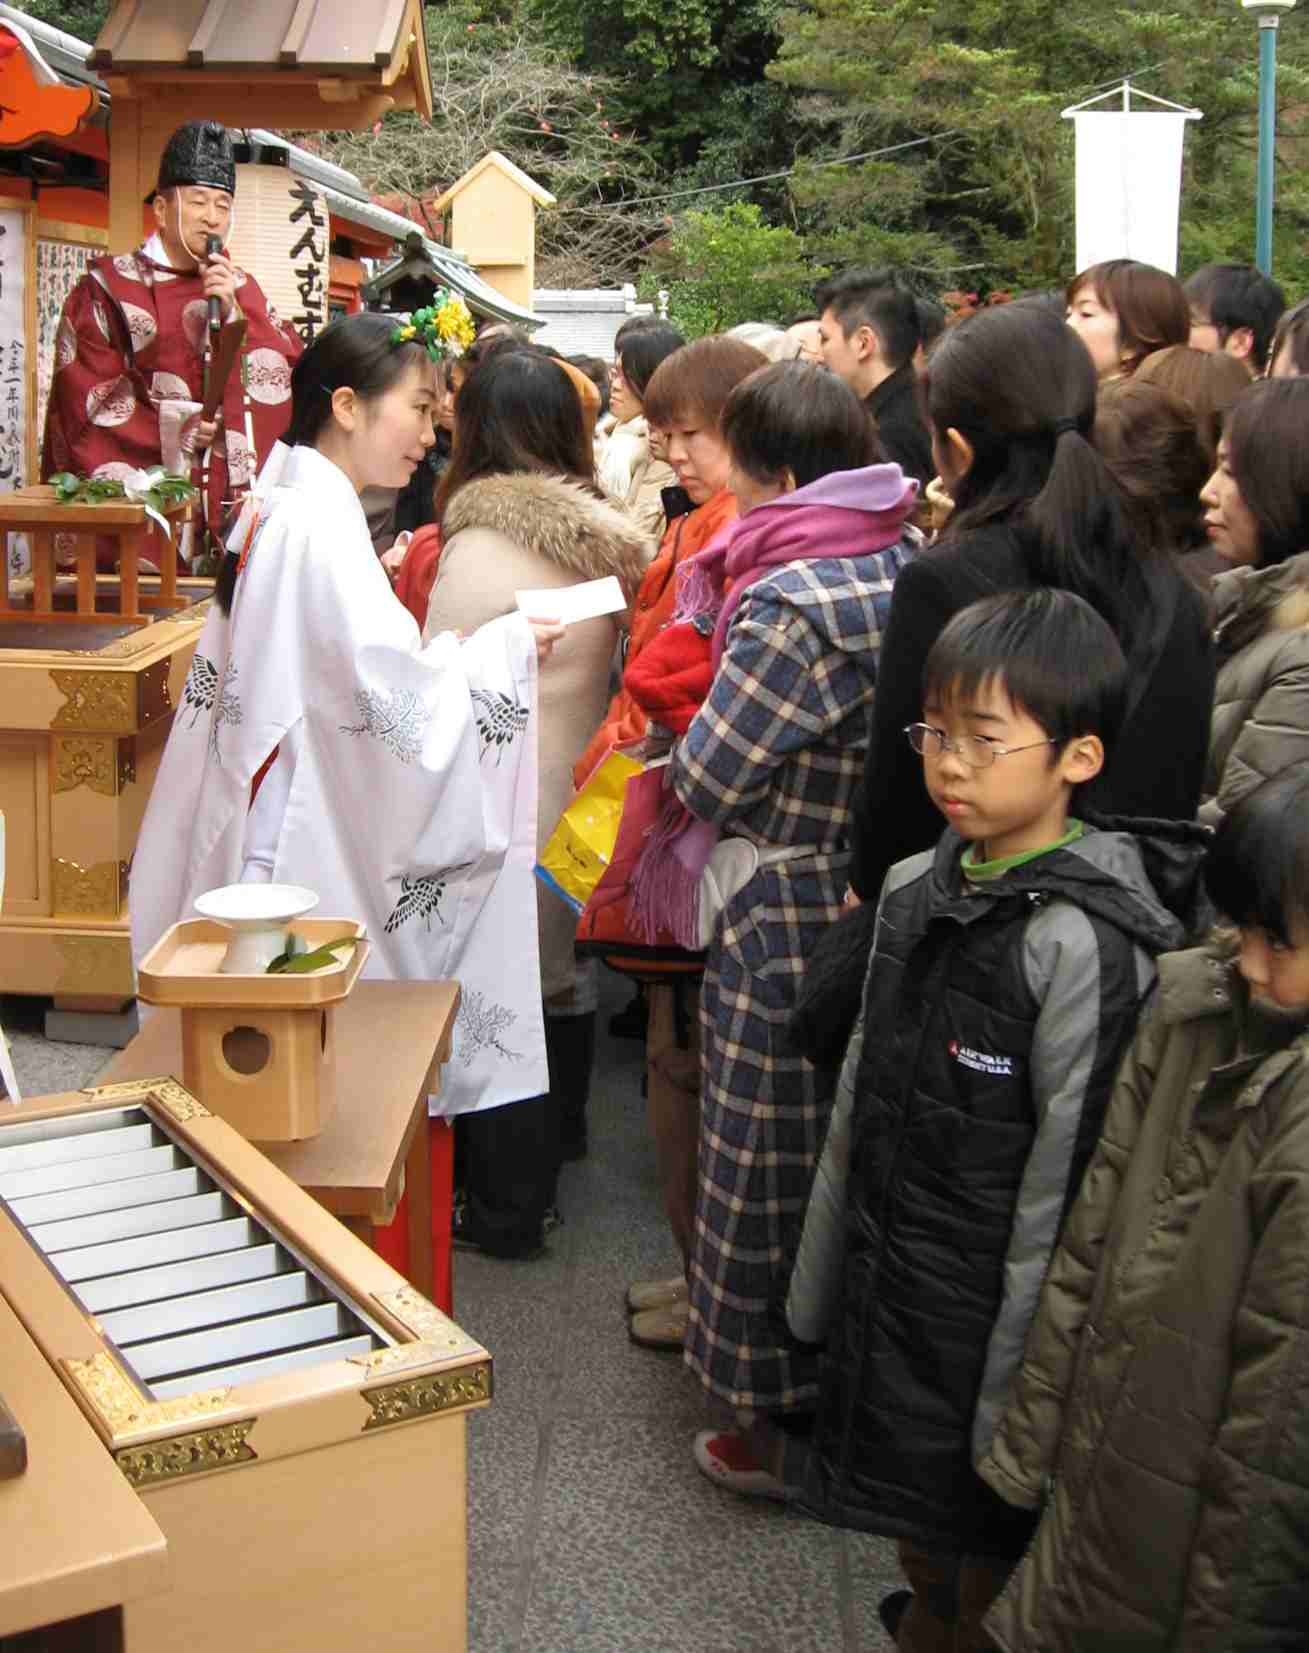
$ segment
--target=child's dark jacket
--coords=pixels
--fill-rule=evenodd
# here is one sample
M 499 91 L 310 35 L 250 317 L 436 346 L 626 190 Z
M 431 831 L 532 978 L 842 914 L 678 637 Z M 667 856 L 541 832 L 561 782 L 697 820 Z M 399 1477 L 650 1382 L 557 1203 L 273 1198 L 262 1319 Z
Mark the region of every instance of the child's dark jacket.
M 1149 823 L 1159 841 L 1099 829 L 982 885 L 962 876 L 962 841 L 949 830 L 935 849 L 896 865 L 884 884 L 861 1021 L 843 1067 L 837 1107 L 792 1277 L 787 1316 L 800 1337 L 826 1334 L 827 1352 L 806 1502 L 827 1520 L 927 1543 L 987 1550 L 1006 1509 L 974 1473 L 1009 1396 L 1050 1257 L 1101 1127 L 1112 1084 L 1154 976 L 1153 957 L 1180 944 L 1185 932 L 1146 876 L 1143 848 L 1153 868 L 1170 868 L 1179 905 L 1190 899 L 1202 842 L 1194 828 Z M 813 1309 L 839 1275 L 839 1293 L 830 1313 Z M 844 1180 L 831 1163 L 848 1155 Z M 1008 1548 L 996 1531 L 990 1549 Z

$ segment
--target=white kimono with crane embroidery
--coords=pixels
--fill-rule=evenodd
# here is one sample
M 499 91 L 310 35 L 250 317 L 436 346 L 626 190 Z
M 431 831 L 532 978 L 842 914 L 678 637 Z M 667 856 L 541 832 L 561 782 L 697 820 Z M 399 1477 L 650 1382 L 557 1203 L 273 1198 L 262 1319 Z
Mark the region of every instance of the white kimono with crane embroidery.
M 396 599 L 374 552 L 358 497 L 344 472 L 314 449 L 277 446 L 229 544 L 249 546 L 229 619 L 214 605 L 200 638 L 152 793 L 133 862 L 130 903 L 134 958 L 139 960 L 171 924 L 191 916 L 194 898 L 213 888 L 255 878 L 302 885 L 319 893 L 318 914 L 364 920 L 372 949 L 364 974 L 374 978 L 460 981 L 462 1001 L 442 1094 L 431 1105 L 444 1116 L 494 1106 L 547 1091 L 534 882 L 537 782 L 536 653 L 530 627 L 520 615 L 496 620 L 462 642 L 447 633 L 422 646 L 416 623 Z M 252 810 L 251 782 L 276 750 Z M 383 1049 L 388 1031 L 380 1024 L 372 1033 Z

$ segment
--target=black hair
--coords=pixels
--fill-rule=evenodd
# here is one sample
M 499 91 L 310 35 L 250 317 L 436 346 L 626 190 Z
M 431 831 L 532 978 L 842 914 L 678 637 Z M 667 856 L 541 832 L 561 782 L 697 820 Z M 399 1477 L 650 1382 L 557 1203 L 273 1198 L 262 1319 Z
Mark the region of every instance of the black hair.
M 598 417 L 602 417 L 609 412 L 610 391 L 608 366 L 603 359 L 589 354 L 580 353 L 564 358 L 587 377 L 596 388 L 600 398 Z
M 1274 370 L 1284 350 L 1288 351 L 1294 375 L 1309 375 L 1309 299 L 1302 299 L 1283 314 L 1278 323 L 1270 351 L 1269 364 Z
M 922 340 L 919 313 L 915 296 L 889 269 L 853 269 L 823 281 L 815 290 L 815 302 L 821 314 L 830 310 L 847 337 L 860 326 L 867 325 L 878 335 L 883 356 L 890 367 L 896 369 L 911 359 Z
M 1126 710 L 1129 665 L 1113 631 L 1089 603 L 1065 590 L 1039 588 L 1024 592 L 1010 592 L 976 602 L 953 616 L 928 654 L 923 675 L 923 700 L 971 698 L 990 683 L 1001 687 L 1012 704 L 1032 718 L 1053 742 L 1052 763 L 1065 743 L 1089 734 L 1098 735 L 1108 755 L 1121 729 Z
M 485 476 L 532 473 L 560 476 L 600 496 L 594 482 L 594 459 L 591 435 L 578 391 L 562 365 L 535 345 L 499 350 L 468 376 L 458 394 L 456 436 L 452 460 L 438 487 L 435 521 L 442 524 L 448 503 L 464 485 Z
M 625 380 L 635 396 L 643 401 L 647 386 L 660 364 L 686 343 L 685 335 L 669 324 L 661 322 L 648 325 L 623 335 L 616 342 L 616 357 Z
M 1297 945 L 1309 937 L 1309 762 L 1300 762 L 1275 774 L 1241 799 L 1221 822 L 1206 856 L 1204 878 L 1209 895 L 1221 915 L 1238 927 L 1257 928 L 1284 945 Z
M 926 350 L 930 347 L 945 329 L 947 317 L 944 308 L 934 300 L 918 296 L 915 300 L 921 346 Z
M 1257 527 L 1256 566 L 1268 567 L 1309 549 L 1309 447 L 1304 438 L 1309 426 L 1309 377 L 1257 380 L 1233 402 L 1224 425 L 1231 471 Z
M 613 349 L 615 360 L 619 354 L 621 346 L 626 339 L 643 331 L 662 326 L 668 325 L 664 320 L 652 314 L 630 316 L 620 325 L 614 336 Z
M 1031 583 L 1063 588 L 1086 598 L 1110 625 L 1130 655 L 1135 639 L 1151 635 L 1155 604 L 1151 552 L 1137 542 L 1123 497 L 1091 442 L 1098 379 L 1082 339 L 1048 306 L 1022 300 L 984 309 L 947 330 L 932 351 L 924 381 L 926 408 L 939 440 L 954 428 L 970 443 L 974 457 L 967 474 L 952 487 L 956 505 L 942 538 L 951 540 L 988 525 L 1006 523 L 1018 537 Z
M 1283 289 L 1254 267 L 1232 263 L 1209 263 L 1196 270 L 1183 285 L 1188 302 L 1203 313 L 1217 330 L 1220 343 L 1224 345 L 1231 333 L 1241 328 L 1249 328 L 1252 335 L 1251 363 L 1259 374 L 1265 369 L 1274 332 L 1286 303 Z
M 873 425 L 861 401 L 844 381 L 816 364 L 793 360 L 755 370 L 732 390 L 724 407 L 720 429 L 735 463 L 757 482 L 775 482 L 789 469 L 800 488 L 830 473 L 857 469 L 877 463 L 885 457 Z
M 291 374 L 292 412 L 283 440 L 289 446 L 314 446 L 332 419 L 332 395 L 339 389 L 350 388 L 363 403 L 377 400 L 398 383 L 415 363 L 430 361 L 424 346 L 416 340 L 394 345 L 391 337 L 404 320 L 393 314 L 363 312 L 337 319 L 324 329 L 296 362 Z M 239 559 L 235 553 L 226 554 L 215 584 L 215 597 L 222 612 L 230 615 Z

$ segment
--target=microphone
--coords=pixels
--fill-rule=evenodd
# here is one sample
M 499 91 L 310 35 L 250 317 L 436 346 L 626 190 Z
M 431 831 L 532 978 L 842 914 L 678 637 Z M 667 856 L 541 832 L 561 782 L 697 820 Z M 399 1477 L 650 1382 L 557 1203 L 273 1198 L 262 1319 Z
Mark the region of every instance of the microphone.
M 217 296 L 211 296 L 208 300 L 207 318 L 209 332 L 214 335 L 222 330 L 222 314 L 220 302 Z M 215 234 L 209 234 L 206 239 L 206 258 L 211 259 L 222 252 L 222 238 Z

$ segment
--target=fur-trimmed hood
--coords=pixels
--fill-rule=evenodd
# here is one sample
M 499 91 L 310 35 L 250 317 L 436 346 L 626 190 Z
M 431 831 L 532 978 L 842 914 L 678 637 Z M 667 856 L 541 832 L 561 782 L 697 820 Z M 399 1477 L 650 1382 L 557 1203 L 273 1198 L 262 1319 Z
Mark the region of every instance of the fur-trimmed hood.
M 461 531 L 475 529 L 495 531 L 582 581 L 617 576 L 630 602 L 656 546 L 614 503 L 597 498 L 584 487 L 558 476 L 534 473 L 515 473 L 480 478 L 461 487 L 446 506 L 442 528 L 446 545 Z

